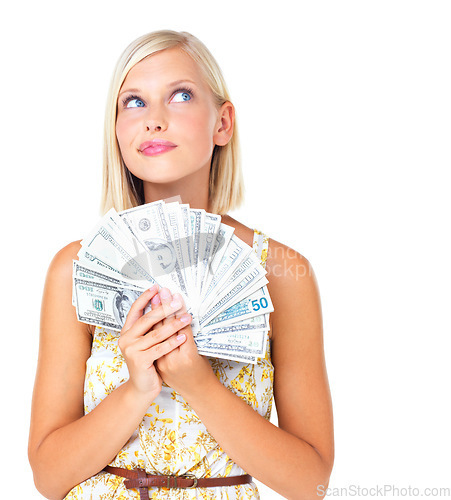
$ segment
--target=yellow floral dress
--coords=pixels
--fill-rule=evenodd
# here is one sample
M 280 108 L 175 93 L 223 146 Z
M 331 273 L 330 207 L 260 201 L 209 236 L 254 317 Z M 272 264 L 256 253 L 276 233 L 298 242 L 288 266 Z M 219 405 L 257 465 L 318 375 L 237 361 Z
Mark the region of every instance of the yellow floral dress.
M 197 477 L 226 477 L 247 473 L 233 462 L 220 447 L 182 396 L 164 384 L 162 391 L 148 409 L 139 426 L 119 453 L 109 465 L 131 469 L 141 468 L 152 474 L 172 475 L 193 474 Z M 116 388 L 128 380 L 128 369 L 118 347 L 119 332 L 96 326 L 93 339 L 91 355 L 87 362 L 84 395 L 85 414 L 89 412 Z M 270 343 L 268 338 L 265 358 L 259 359 L 256 365 L 214 358 L 208 358 L 217 377 L 224 385 L 254 408 L 259 414 L 269 420 L 273 394 L 273 367 L 270 357 Z M 65 500 L 139 500 L 139 491 L 135 489 L 125 489 L 123 477 L 101 472 L 71 489 Z M 255 483 L 250 484 L 211 488 L 181 489 L 149 488 L 149 498 L 154 499 L 175 499 L 179 500 L 208 499 L 239 500 L 260 498 Z M 268 247 L 268 236 L 254 229 L 253 248 L 261 260 L 261 264 L 265 267 Z M 231 429 L 240 423 L 231 422 Z

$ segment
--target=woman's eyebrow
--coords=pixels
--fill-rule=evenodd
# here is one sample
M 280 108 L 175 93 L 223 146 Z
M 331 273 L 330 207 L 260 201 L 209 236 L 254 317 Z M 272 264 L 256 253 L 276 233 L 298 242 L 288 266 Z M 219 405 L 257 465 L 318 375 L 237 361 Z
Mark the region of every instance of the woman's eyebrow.
M 140 89 L 132 88 L 130 89 L 128 89 L 124 90 L 118 94 L 118 96 L 119 98 L 122 94 L 131 92 L 134 93 L 139 93 L 140 91 Z
M 189 79 L 182 79 L 170 83 L 169 85 L 168 83 L 168 87 L 171 87 L 179 85 L 183 83 L 189 83 L 196 84 L 195 82 Z
M 192 80 L 188 79 L 180 79 L 182 80 L 177 80 L 167 84 L 168 89 L 169 88 L 177 86 L 183 83 L 190 83 L 196 85 L 196 84 L 197 83 Z M 141 89 L 135 88 L 129 88 L 131 89 L 126 89 L 119 93 L 118 96 L 119 98 L 122 94 L 127 93 L 137 93 L 141 92 Z

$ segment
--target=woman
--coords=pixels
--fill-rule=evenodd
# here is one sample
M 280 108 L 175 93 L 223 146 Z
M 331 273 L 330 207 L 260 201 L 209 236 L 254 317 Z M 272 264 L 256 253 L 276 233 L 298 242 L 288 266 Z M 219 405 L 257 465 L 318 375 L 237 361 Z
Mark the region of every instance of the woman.
M 302 255 L 227 216 L 227 212 L 241 204 L 243 195 L 234 107 L 230 101 L 219 67 L 204 45 L 186 32 L 159 31 L 143 36 L 130 45 L 119 60 L 109 93 L 105 133 L 103 212 L 114 206 L 117 211 L 177 195 L 192 207 L 222 215 L 222 222 L 235 228 L 236 236 L 255 248 L 268 272 L 268 289 L 273 302 L 267 354 L 254 365 L 203 357 L 196 350 L 189 317 L 179 295 L 155 286 L 141 295 L 132 305 L 120 335 L 112 331 L 78 322 L 71 300 L 72 264 L 80 248 L 79 240 L 66 246 L 54 258 L 48 270 L 42 303 L 40 351 L 33 401 L 29 446 L 29 456 L 38 490 L 49 498 L 229 498 L 259 498 L 252 476 L 288 498 L 314 498 L 320 485 L 326 489 L 334 458 L 332 410 L 324 358 L 320 304 L 315 277 L 308 261 Z M 269 422 L 273 388 L 280 427 Z M 152 311 L 142 314 L 150 300 Z

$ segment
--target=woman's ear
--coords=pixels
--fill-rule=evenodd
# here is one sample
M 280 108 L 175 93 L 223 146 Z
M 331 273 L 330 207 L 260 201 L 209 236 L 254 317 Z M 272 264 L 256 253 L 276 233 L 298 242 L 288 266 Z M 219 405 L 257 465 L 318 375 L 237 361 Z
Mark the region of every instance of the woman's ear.
M 235 112 L 233 104 L 229 101 L 227 101 L 219 108 L 218 119 L 215 128 L 215 132 L 213 138 L 214 144 L 219 146 L 223 146 L 227 144 L 230 140 L 233 134 L 234 125 L 235 119 Z

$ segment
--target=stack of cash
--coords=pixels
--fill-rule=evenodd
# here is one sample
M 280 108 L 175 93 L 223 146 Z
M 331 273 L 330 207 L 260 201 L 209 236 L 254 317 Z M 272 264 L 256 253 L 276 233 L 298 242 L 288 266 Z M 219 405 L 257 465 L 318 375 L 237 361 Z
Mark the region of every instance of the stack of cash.
M 267 287 L 266 272 L 252 248 L 234 234 L 234 228 L 221 223 L 221 217 L 201 209 L 191 209 L 188 204 L 160 200 L 119 212 L 111 208 L 81 242 L 82 247 L 73 263 L 73 301 L 79 321 L 117 331 L 121 330 L 131 305 L 142 292 L 156 283 L 161 287 L 168 287 L 172 294 L 179 292 L 193 318 L 191 325 L 199 353 L 208 356 L 238 361 L 254 363 L 265 354 L 270 312 L 274 311 Z M 150 302 L 144 312 L 151 310 Z

